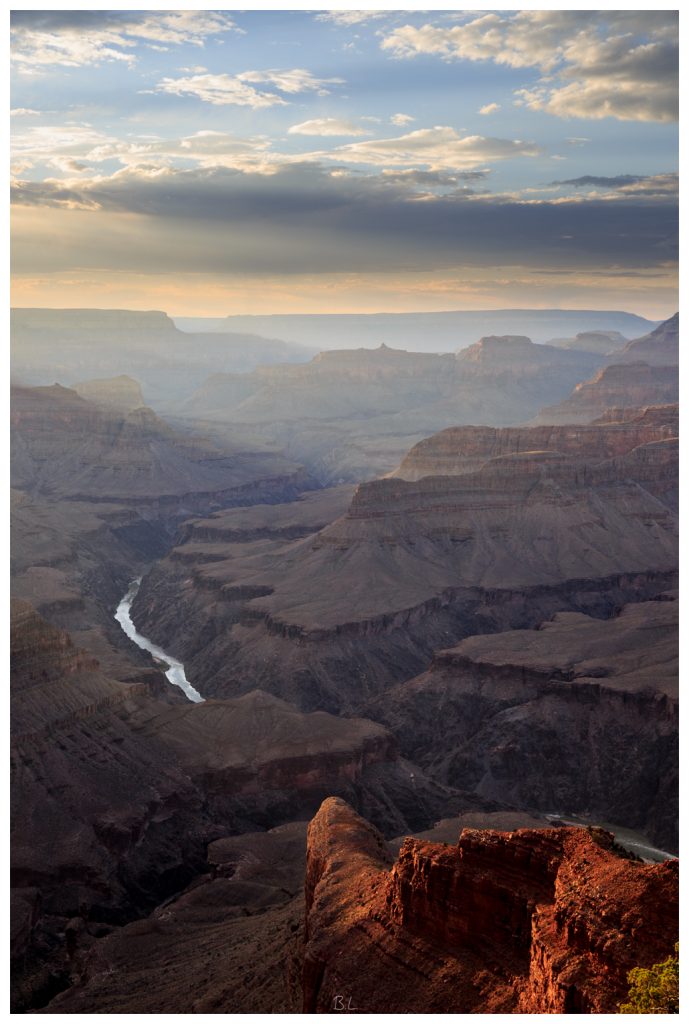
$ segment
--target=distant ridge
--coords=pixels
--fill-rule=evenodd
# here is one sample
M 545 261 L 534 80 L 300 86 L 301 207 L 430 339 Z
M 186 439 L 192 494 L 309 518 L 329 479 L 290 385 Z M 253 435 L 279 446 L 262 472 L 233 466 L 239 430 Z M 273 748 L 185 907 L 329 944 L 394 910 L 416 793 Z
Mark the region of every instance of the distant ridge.
M 524 335 L 541 344 L 555 337 L 570 337 L 585 331 L 616 331 L 627 337 L 638 337 L 653 330 L 659 323 L 624 311 L 535 309 L 504 309 L 423 313 L 338 314 L 280 314 L 260 316 L 230 316 L 223 318 L 173 318 L 178 328 L 185 331 L 230 331 L 256 333 L 321 349 L 367 347 L 378 347 L 382 342 L 396 348 L 429 352 L 452 351 L 466 347 L 486 335 Z

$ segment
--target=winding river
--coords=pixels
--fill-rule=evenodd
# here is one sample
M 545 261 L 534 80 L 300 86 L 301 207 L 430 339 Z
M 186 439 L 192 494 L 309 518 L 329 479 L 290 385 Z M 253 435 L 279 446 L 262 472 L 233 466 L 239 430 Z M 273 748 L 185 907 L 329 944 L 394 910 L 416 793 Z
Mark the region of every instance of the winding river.
M 180 688 L 191 702 L 200 702 L 204 700 L 201 695 L 187 680 L 183 664 L 160 648 L 150 640 L 138 632 L 131 618 L 131 606 L 140 585 L 141 578 L 137 578 L 132 582 L 117 608 L 114 616 L 127 636 L 142 649 L 149 652 L 156 660 L 167 666 L 165 674 L 170 683 Z

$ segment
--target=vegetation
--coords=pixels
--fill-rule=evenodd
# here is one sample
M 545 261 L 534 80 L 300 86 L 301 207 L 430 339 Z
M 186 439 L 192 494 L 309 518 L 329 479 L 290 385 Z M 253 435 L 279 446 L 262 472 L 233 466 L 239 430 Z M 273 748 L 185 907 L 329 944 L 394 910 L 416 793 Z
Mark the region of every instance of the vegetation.
M 630 985 L 628 1002 L 620 1004 L 619 1013 L 679 1013 L 679 961 L 678 957 L 679 945 L 675 944 L 675 954 L 670 956 L 664 961 L 647 968 L 636 967 L 627 974 Z

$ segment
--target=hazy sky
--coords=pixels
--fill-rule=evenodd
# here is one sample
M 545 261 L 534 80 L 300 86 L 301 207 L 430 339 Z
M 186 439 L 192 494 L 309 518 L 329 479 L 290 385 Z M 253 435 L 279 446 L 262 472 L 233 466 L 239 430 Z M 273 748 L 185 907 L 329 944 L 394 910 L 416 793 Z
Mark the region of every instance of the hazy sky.
M 660 319 L 676 309 L 677 127 L 677 14 L 669 11 L 319 12 L 223 11 L 14 12 L 13 19 L 13 304 L 20 305 L 160 308 L 174 315 L 287 312 L 392 311 L 530 306 L 622 308 Z

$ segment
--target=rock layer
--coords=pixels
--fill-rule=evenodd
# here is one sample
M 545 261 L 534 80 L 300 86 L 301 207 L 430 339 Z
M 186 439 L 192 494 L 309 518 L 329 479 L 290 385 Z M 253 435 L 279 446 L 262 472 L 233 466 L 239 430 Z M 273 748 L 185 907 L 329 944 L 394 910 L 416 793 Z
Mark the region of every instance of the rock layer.
M 408 839 L 392 867 L 379 835 L 341 800 L 327 800 L 309 827 L 306 886 L 306 942 L 304 962 L 304 1011 L 328 1013 L 341 1008 L 349 1012 L 446 1013 L 454 1012 L 589 1013 L 615 1012 L 627 992 L 627 971 L 635 965 L 648 966 L 671 952 L 677 936 L 677 862 L 646 867 L 619 854 L 608 832 L 573 829 L 523 830 L 505 833 L 464 829 L 455 848 Z

